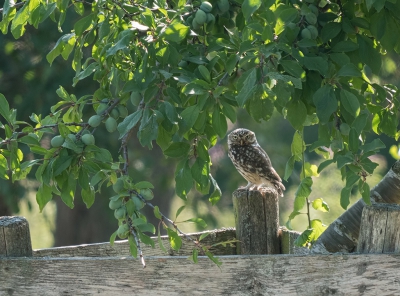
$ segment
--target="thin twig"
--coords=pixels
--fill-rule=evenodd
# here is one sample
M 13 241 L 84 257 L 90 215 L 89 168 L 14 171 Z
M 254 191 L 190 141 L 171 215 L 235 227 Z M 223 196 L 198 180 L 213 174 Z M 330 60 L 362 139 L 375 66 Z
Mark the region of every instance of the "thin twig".
M 132 225 L 132 222 L 129 218 L 129 224 L 131 232 L 135 240 L 136 245 L 138 250 L 140 259 L 143 266 L 144 269 L 146 266 L 143 254 L 140 243 L 140 240 L 138 238 L 137 233 L 135 229 Z
M 173 221 L 163 214 L 164 213 L 159 212 L 162 218 L 162 221 L 166 221 L 172 225 L 176 230 L 179 234 L 183 235 L 186 239 L 193 242 L 196 246 L 200 246 L 200 244 L 199 242 L 180 230 L 174 221 Z M 144 198 L 143 196 L 136 191 L 135 190 L 131 190 L 130 193 L 136 195 L 140 200 L 153 209 L 155 208 L 155 206 Z
M 24 5 L 26 2 L 20 2 L 18 3 L 17 3 L 10 7 L 11 8 L 18 8 Z M 2 13 L 4 8 L 1 8 L 0 11 Z
M 225 72 L 225 73 L 221 79 L 219 80 L 218 85 L 219 86 L 221 86 L 223 82 L 224 79 L 228 76 L 228 72 Z

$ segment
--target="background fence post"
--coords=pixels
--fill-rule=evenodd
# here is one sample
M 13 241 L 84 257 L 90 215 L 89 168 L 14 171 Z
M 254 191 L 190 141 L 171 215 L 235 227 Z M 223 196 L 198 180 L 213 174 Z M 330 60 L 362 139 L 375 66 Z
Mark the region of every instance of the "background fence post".
M 24 217 L 12 216 L 4 216 L 0 218 L 0 257 L 4 256 L 7 257 L 22 257 L 26 256 L 28 257 L 32 256 L 32 250 L 30 234 L 28 221 Z
M 233 199 L 236 230 L 236 237 L 240 242 L 237 243 L 237 254 L 280 254 L 279 223 L 279 213 L 278 196 L 277 191 L 262 187 L 261 191 L 238 189 L 233 194 Z
M 380 203 L 364 207 L 362 214 L 361 220 L 360 233 L 357 246 L 357 252 L 362 253 L 400 253 L 400 232 L 399 228 L 400 222 L 400 206 L 393 204 L 378 204 Z

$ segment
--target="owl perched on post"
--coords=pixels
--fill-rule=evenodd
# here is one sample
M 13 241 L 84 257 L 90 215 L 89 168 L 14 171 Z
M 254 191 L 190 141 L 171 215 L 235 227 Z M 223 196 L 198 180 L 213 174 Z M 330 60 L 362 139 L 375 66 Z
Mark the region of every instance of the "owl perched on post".
M 279 195 L 283 197 L 283 192 L 285 188 L 280 177 L 272 166 L 270 159 L 265 151 L 261 148 L 256 139 L 254 132 L 246 129 L 239 128 L 231 132 L 228 136 L 228 154 L 234 165 L 238 171 L 248 182 L 246 189 L 256 186 L 258 190 L 263 185 L 276 189 Z

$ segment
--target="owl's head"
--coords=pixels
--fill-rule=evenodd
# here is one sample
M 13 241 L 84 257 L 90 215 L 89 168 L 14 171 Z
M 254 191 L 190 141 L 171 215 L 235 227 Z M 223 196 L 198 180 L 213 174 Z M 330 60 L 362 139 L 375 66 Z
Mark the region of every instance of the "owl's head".
M 239 145 L 243 146 L 246 145 L 250 145 L 257 142 L 255 134 L 251 131 L 246 129 L 240 128 L 231 132 L 228 136 L 228 145 Z

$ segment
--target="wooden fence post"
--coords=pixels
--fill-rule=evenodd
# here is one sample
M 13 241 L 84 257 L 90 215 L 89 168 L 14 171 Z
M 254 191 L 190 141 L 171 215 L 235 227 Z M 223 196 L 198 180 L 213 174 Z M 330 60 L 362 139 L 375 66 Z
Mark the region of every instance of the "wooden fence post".
M 380 203 L 364 207 L 362 214 L 360 232 L 357 248 L 357 252 L 362 253 L 393 253 L 391 252 L 400 253 L 400 231 L 399 227 L 400 223 L 400 206 L 395 204 L 378 204 Z
M 24 217 L 12 216 L 4 216 L 0 218 L 0 257 L 4 256 L 7 257 L 17 257 L 32 256 L 32 250 L 30 234 L 28 221 Z
M 278 196 L 277 191 L 262 187 L 261 191 L 240 189 L 236 190 L 233 194 L 233 201 L 235 218 L 236 232 L 236 237 L 240 242 L 237 243 L 237 254 L 280 254 L 279 223 L 279 213 Z

